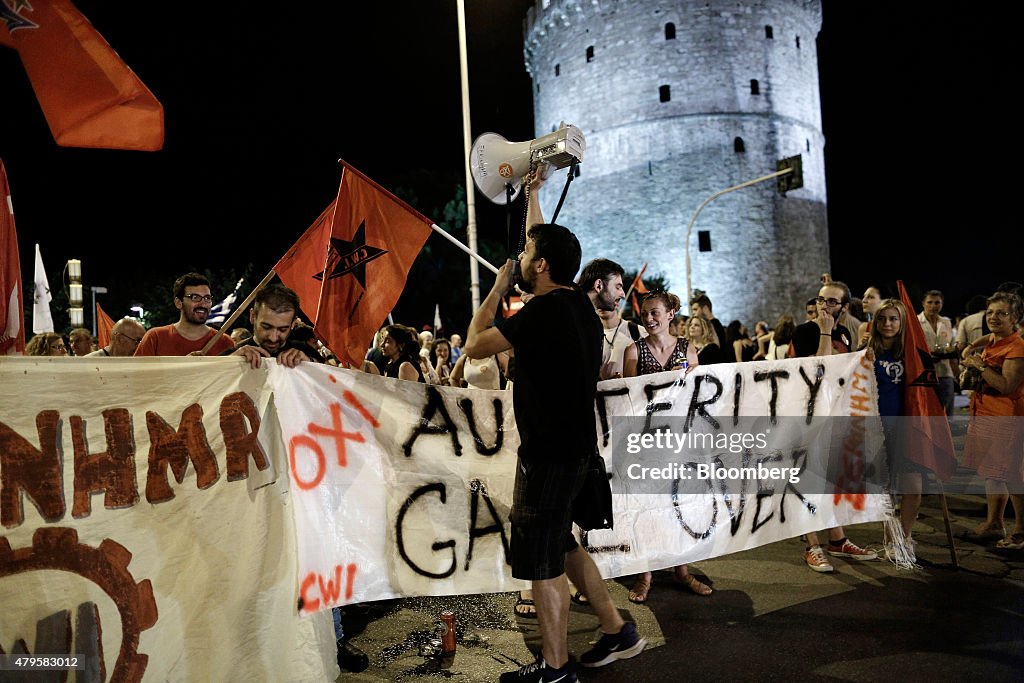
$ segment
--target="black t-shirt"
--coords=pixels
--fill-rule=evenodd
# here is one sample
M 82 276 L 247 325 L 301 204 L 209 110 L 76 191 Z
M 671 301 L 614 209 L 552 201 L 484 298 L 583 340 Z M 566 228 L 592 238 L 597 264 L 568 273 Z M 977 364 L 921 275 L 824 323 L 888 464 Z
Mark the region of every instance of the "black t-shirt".
M 704 346 L 698 353 L 698 365 L 702 366 L 721 363 L 724 361 L 720 347 L 715 342 Z
M 557 289 L 532 299 L 515 315 L 498 323 L 497 328 L 514 346 L 516 365 L 513 393 L 516 420 L 521 440 L 519 454 L 523 459 L 577 460 L 590 457 L 596 448 L 595 397 L 602 356 L 602 325 L 587 295 L 575 289 Z
M 815 321 L 807 321 L 798 326 L 795 331 L 790 346 L 789 357 L 807 357 L 815 355 L 818 349 L 821 332 L 820 328 Z M 832 332 L 832 341 L 833 353 L 848 353 L 851 349 L 851 335 L 848 329 L 844 326 L 836 324 Z

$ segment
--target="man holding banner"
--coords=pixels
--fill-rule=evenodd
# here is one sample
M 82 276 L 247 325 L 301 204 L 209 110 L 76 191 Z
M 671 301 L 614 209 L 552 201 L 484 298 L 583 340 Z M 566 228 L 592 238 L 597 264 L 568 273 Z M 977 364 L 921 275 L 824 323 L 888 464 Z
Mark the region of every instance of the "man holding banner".
M 499 271 L 494 286 L 471 321 L 464 352 L 469 358 L 484 358 L 514 347 L 517 365 L 513 399 L 520 444 L 512 511 L 511 557 L 513 577 L 532 581 L 543 647 L 537 661 L 501 676 L 501 681 L 576 681 L 575 666 L 568 658 L 567 635 L 569 599 L 566 575 L 588 596 L 600 620 L 603 638 L 579 660 L 585 666 L 601 666 L 639 654 L 647 644 L 632 624 L 626 624 L 616 610 L 592 557 L 578 546 L 572 534 L 572 509 L 584 483 L 587 461 L 597 449 L 594 403 L 601 360 L 601 324 L 589 299 L 572 283 L 582 257 L 577 237 L 561 225 L 537 224 L 529 228 L 524 250 L 519 256 L 520 276 L 516 279 L 521 289 L 534 295 L 517 315 L 493 325 L 501 297 L 512 287 L 513 262 L 509 259 Z M 530 214 L 539 215 L 535 191 L 530 196 Z

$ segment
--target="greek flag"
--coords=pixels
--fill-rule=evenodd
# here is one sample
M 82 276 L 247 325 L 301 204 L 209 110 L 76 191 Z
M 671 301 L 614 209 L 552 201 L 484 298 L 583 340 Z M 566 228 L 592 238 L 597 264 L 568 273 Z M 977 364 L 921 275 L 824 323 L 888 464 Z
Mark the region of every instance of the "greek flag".
M 238 299 L 238 295 L 245 278 L 240 278 L 234 290 L 219 303 L 211 307 L 207 323 L 213 325 L 218 325 L 223 324 L 231 313 L 234 306 Z

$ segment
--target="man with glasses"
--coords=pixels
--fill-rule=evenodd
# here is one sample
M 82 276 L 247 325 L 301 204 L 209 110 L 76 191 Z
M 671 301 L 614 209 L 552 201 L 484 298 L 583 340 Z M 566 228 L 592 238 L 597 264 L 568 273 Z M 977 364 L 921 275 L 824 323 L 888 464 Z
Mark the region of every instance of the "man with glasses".
M 105 347 L 85 355 L 87 357 L 126 357 L 133 356 L 146 331 L 143 325 L 133 318 L 125 317 L 118 321 L 112 328 L 110 343 Z
M 218 337 L 206 355 L 216 355 L 234 346 L 230 337 L 205 324 L 209 316 L 213 300 L 208 279 L 199 273 L 191 272 L 180 277 L 174 282 L 173 293 L 175 306 L 180 312 L 179 321 L 174 324 L 153 328 L 146 332 L 134 355 L 139 356 L 175 356 L 198 355 L 211 338 Z
M 851 332 L 837 321 L 849 304 L 851 292 L 845 283 L 837 281 L 827 281 L 820 289 L 815 301 L 818 315 L 797 327 L 790 345 L 789 356 L 797 357 L 825 356 L 850 352 L 852 347 Z M 859 561 L 874 560 L 878 557 L 875 552 L 861 548 L 845 537 L 842 526 L 828 529 L 828 555 Z M 804 554 L 805 563 L 815 572 L 831 572 L 835 569 L 826 556 L 815 532 L 806 534 L 807 544 Z

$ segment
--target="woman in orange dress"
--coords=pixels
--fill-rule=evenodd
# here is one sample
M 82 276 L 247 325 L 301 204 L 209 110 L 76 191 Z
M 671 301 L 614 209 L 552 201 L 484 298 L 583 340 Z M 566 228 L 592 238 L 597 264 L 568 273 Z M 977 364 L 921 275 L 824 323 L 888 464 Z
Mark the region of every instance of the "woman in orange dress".
M 964 364 L 982 371 L 983 387 L 973 393 L 970 409 L 972 418 L 968 430 L 964 454 L 964 465 L 975 470 L 986 479 L 987 516 L 984 522 L 966 535 L 973 540 L 1000 539 L 996 548 L 1024 549 L 1024 496 L 1019 493 L 1024 485 L 1024 430 L 1018 425 L 1022 422 L 1011 418 L 1024 416 L 1024 341 L 1016 332 L 1024 311 L 1024 305 L 1016 294 L 997 293 L 988 299 L 985 317 L 992 334 L 982 338 L 964 350 Z M 1015 525 L 1009 538 L 1004 538 L 1003 518 L 1008 498 L 1014 503 Z M 981 356 L 971 353 L 977 346 L 985 346 Z M 1018 493 L 1010 494 L 1010 487 Z

